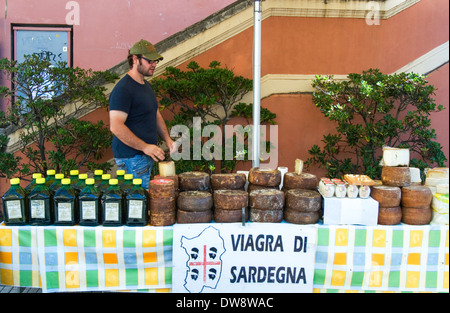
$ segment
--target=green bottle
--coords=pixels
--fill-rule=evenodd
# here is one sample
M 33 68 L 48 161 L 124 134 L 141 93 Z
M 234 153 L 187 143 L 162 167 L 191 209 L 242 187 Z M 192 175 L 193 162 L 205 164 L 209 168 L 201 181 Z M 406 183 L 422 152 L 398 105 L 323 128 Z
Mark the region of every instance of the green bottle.
M 103 170 L 95 170 L 94 172 L 95 186 L 98 188 L 102 181 Z
M 120 188 L 124 193 L 126 195 L 133 187 L 133 175 L 131 174 L 125 174 L 124 177 L 124 181 Z
M 126 225 L 131 226 L 143 226 L 147 225 L 148 221 L 148 202 L 149 198 L 148 194 L 142 186 L 142 179 L 133 179 L 133 186 L 126 196 Z
M 104 194 L 109 187 L 109 180 L 111 179 L 111 175 L 109 174 L 103 174 L 102 176 L 102 180 L 101 184 L 96 188 L 102 193 L 100 194 Z
M 116 177 L 118 180 L 118 184 L 120 187 L 123 183 L 125 179 L 124 177 L 125 173 L 125 171 L 123 170 L 117 170 L 116 173 Z
M 28 223 L 28 211 L 26 191 L 20 186 L 20 178 L 15 178 L 10 181 L 11 186 L 8 191 L 4 194 L 2 198 L 4 217 L 4 221 L 6 225 L 16 226 L 25 225 Z
M 53 203 L 52 194 L 49 188 L 46 184 L 46 180 L 44 178 L 40 178 L 36 180 L 37 185 L 31 192 L 28 198 L 29 204 L 30 213 L 29 218 L 29 223 L 34 226 L 45 225 L 49 225 L 53 223 Z
M 62 179 L 61 186 L 56 192 L 54 198 L 54 224 L 64 226 L 72 226 L 78 223 L 78 199 L 75 190 L 71 187 L 71 183 L 70 179 L 66 178 Z
M 74 187 L 78 194 L 86 187 L 86 181 L 88 177 L 88 175 L 84 173 L 78 175 L 78 181 Z
M 123 193 L 119 187 L 117 179 L 109 179 L 109 187 L 102 197 L 102 218 L 104 226 L 119 226 L 123 225 L 124 202 L 124 198 Z
M 71 170 L 70 173 L 70 177 L 69 177 L 71 181 L 71 185 L 73 189 L 74 188 L 78 182 L 79 178 L 79 170 Z
M 64 174 L 63 174 L 60 173 L 55 175 L 55 180 L 51 186 L 49 187 L 51 191 L 53 194 L 54 195 L 58 189 L 62 186 L 62 179 L 64 179 Z
M 55 172 L 56 174 L 55 170 L 47 170 L 46 174 L 47 174 L 46 178 L 45 179 L 45 185 L 46 183 L 47 187 L 49 187 L 54 183 L 55 179 Z
M 40 173 L 34 173 L 32 176 L 32 181 L 25 187 L 25 191 L 26 191 L 28 195 L 31 191 L 36 185 L 36 179 L 38 178 L 42 178 L 42 174 Z
M 96 226 L 101 224 L 101 194 L 99 190 L 95 186 L 95 181 L 92 177 L 86 180 L 86 186 L 81 192 L 79 196 L 80 220 L 79 224 L 83 226 Z

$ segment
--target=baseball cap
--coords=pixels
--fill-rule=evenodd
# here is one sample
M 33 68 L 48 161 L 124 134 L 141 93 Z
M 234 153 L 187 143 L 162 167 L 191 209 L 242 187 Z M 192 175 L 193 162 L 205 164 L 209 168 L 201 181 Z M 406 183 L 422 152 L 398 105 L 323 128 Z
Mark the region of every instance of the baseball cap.
M 153 61 L 160 60 L 158 61 L 163 60 L 163 57 L 157 52 L 155 47 L 149 42 L 143 39 L 140 40 L 140 41 L 134 44 L 131 48 L 129 52 L 129 54 L 134 55 L 142 55 L 147 58 Z

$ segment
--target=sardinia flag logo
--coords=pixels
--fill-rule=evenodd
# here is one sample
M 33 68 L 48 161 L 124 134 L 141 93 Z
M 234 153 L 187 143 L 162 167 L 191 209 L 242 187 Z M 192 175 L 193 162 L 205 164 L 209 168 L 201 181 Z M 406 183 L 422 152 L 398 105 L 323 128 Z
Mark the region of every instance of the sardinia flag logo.
M 189 293 L 201 293 L 205 287 L 215 289 L 220 279 L 222 271 L 222 261 L 221 257 L 226 250 L 224 245 L 224 241 L 220 234 L 219 230 L 211 226 L 202 231 L 198 236 L 191 238 L 181 237 L 181 246 L 188 255 L 187 268 L 184 287 Z

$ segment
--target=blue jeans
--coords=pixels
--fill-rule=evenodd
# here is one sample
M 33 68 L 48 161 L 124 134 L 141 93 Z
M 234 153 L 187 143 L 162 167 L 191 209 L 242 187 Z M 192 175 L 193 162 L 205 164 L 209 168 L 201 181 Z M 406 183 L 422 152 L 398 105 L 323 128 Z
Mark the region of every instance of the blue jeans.
M 154 161 L 150 156 L 144 155 L 136 155 L 131 158 L 115 158 L 115 161 L 119 170 L 125 170 L 125 173 L 132 174 L 134 179 L 142 179 L 142 187 L 148 190 L 150 179 L 151 173 Z

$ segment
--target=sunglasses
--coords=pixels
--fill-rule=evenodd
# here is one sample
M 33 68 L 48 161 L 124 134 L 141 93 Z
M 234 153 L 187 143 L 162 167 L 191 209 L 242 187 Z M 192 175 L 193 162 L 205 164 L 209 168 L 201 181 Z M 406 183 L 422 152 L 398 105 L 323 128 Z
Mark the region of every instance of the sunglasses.
M 146 61 L 150 64 L 157 64 L 161 61 L 157 60 L 151 60 L 147 58 L 143 57 L 140 57 L 140 59 L 144 59 Z

